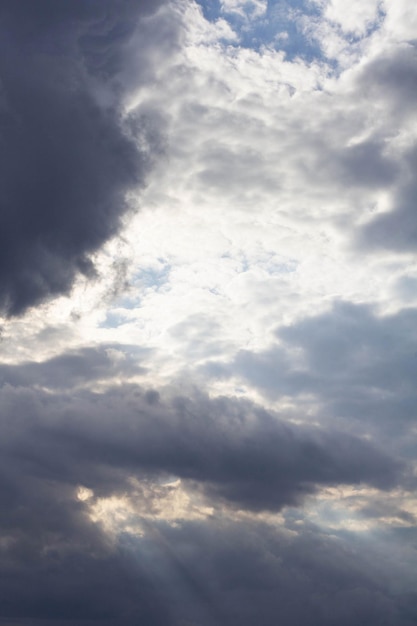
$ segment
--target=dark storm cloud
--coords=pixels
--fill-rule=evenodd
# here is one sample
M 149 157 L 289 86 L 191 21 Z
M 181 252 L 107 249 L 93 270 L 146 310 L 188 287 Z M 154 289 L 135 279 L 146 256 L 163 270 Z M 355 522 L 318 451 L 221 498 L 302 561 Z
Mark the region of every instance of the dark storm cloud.
M 305 495 L 313 493 L 322 485 L 354 484 L 367 483 L 386 490 L 401 482 L 404 466 L 363 440 L 341 432 L 288 425 L 276 416 L 248 403 L 224 399 L 210 400 L 203 396 L 196 399 L 176 398 L 170 403 L 162 403 L 155 392 L 142 396 L 137 388 L 125 386 L 100 394 L 85 393 L 56 395 L 5 385 L 1 395 L 4 436 L 0 445 L 4 464 L 13 481 L 23 468 L 34 479 L 58 481 L 70 485 L 82 484 L 100 493 L 110 495 L 114 490 L 127 489 L 130 475 L 173 475 L 188 481 L 190 488 L 200 490 L 215 501 L 220 498 L 239 508 L 257 510 L 280 510 L 286 505 L 300 503 Z
M 349 550 L 343 542 L 332 539 L 313 528 L 299 528 L 292 538 L 263 523 L 228 523 L 221 520 L 210 520 L 204 523 L 188 523 L 176 528 L 158 526 L 155 531 L 158 538 L 153 553 L 166 563 L 164 569 L 173 573 L 174 587 L 171 592 L 174 597 L 174 614 L 187 619 L 186 623 L 213 626 L 220 624 L 230 626 L 259 624 L 267 626 L 277 622 L 290 626 L 373 625 L 411 624 L 416 607 L 416 596 L 410 593 L 407 597 L 387 593 L 387 578 L 381 568 L 383 561 L 373 554 L 374 563 L 365 560 L 359 546 L 352 539 Z M 138 559 L 142 553 L 138 541 Z M 169 583 L 162 578 L 163 587 Z
M 285 424 L 280 419 L 247 402 L 226 399 L 212 400 L 202 395 L 163 401 L 158 393 L 125 385 L 100 394 L 87 392 L 51 393 L 7 384 L 0 390 L 0 551 L 0 618 L 24 625 L 34 623 L 61 623 L 138 624 L 178 626 L 193 622 L 202 626 L 233 625 L 270 624 L 279 612 L 287 625 L 350 624 L 408 624 L 399 607 L 410 605 L 391 596 L 384 578 L 360 561 L 359 552 L 346 551 L 337 541 L 295 525 L 290 538 L 263 524 L 242 523 L 230 525 L 215 513 L 205 522 L 179 524 L 174 528 L 165 524 L 143 520 L 145 534 L 140 538 L 125 534 L 114 543 L 87 516 L 89 503 L 97 497 L 131 494 L 133 487 L 129 478 L 134 475 L 143 485 L 158 485 L 161 477 L 180 476 L 190 491 L 202 489 L 216 510 L 218 501 L 245 509 L 282 509 L 323 485 L 365 482 L 384 489 L 401 480 L 402 466 L 360 439 L 340 433 Z M 62 367 L 72 377 L 71 355 L 44 363 L 41 378 L 47 380 L 47 370 Z M 85 503 L 76 498 L 79 484 L 93 489 L 95 496 Z M 31 378 L 26 363 L 20 381 Z M 86 361 L 101 360 L 86 350 Z
M 141 623 L 160 626 L 171 623 L 162 592 L 158 594 L 152 577 L 140 563 L 133 562 L 127 547 L 113 547 L 98 527 L 90 522 L 86 516 L 81 503 L 77 503 L 62 487 L 54 490 L 50 485 L 50 489 L 26 495 L 25 505 L 30 508 L 30 517 L 25 520 L 26 508 L 22 508 L 22 518 L 14 521 L 13 532 L 3 538 L 0 574 L 2 581 L 0 592 L 0 621 L 5 623 L 30 624 L 37 623 L 58 625 L 72 623 L 82 626 L 86 624 L 124 624 Z M 28 490 L 33 486 L 28 480 Z
M 120 105 L 124 87 L 121 77 L 128 45 L 140 17 L 154 11 L 162 3 L 139 0 L 87 0 L 82 2 L 45 0 L 34 2 L 30 0 L 3 0 L 0 8 L 0 309 L 7 315 L 20 314 L 29 307 L 53 295 L 68 291 L 77 273 L 95 274 L 89 255 L 117 232 L 121 217 L 127 209 L 125 193 L 143 182 L 150 156 L 137 150 L 135 136 L 142 131 L 136 124 L 122 121 Z
M 268 626 L 278 618 L 287 626 L 352 626 L 412 626 L 416 615 L 417 599 L 412 590 L 402 594 L 391 591 L 394 582 L 408 589 L 411 585 L 406 572 L 394 579 L 382 555 L 367 546 L 367 557 L 363 552 L 363 547 L 352 538 L 349 543 L 327 536 L 316 529 L 299 526 L 291 536 L 264 523 L 239 522 L 230 523 L 220 518 L 171 526 L 155 521 L 145 523 L 143 537 L 122 535 L 114 545 L 110 544 L 97 526 L 88 523 L 82 512 L 82 504 L 71 505 L 61 496 L 59 517 L 52 520 L 46 514 L 42 520 L 42 531 L 27 536 L 28 542 L 11 544 L 4 548 L 0 568 L 3 583 L 0 593 L 3 619 L 24 626 L 35 623 L 74 624 L 83 626 L 91 623 L 117 625 L 183 626 L 190 624 L 202 626 Z M 66 516 L 66 523 L 58 524 Z

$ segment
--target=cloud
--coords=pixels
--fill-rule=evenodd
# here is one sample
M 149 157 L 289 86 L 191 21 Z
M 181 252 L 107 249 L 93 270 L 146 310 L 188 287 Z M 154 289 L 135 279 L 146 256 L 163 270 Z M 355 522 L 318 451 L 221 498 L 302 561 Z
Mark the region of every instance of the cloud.
M 371 98 L 376 101 L 384 102 L 386 119 L 393 128 L 392 133 L 403 137 L 402 141 L 393 142 L 392 156 L 399 162 L 397 168 L 387 162 L 386 164 L 391 173 L 379 165 L 378 169 L 388 182 L 392 182 L 397 169 L 396 181 L 387 208 L 363 225 L 357 234 L 357 247 L 362 251 L 376 252 L 383 250 L 407 253 L 415 251 L 417 243 L 416 218 L 416 191 L 415 174 L 417 159 L 416 138 L 411 129 L 415 122 L 415 108 L 413 104 L 417 95 L 417 52 L 415 41 L 396 45 L 378 55 L 367 63 L 357 78 L 357 84 L 366 98 Z M 409 130 L 405 133 L 403 127 L 409 123 Z
M 121 217 L 128 209 L 126 193 L 144 182 L 149 160 L 145 150 L 140 151 L 137 146 L 139 130 L 122 117 L 123 86 L 121 77 L 125 53 L 139 19 L 155 10 L 160 3 L 127 0 L 77 3 L 43 0 L 34 6 L 31 2 L 3 2 L 1 7 L 0 96 L 0 155 L 2 174 L 0 232 L 0 308 L 7 315 L 19 315 L 29 307 L 70 289 L 77 274 L 95 275 L 90 255 L 119 230 Z
M 288 626 L 302 623 L 308 626 L 331 626 L 336 622 L 345 625 L 365 623 L 369 626 L 412 626 L 417 601 L 413 593 L 396 594 L 391 589 L 393 578 L 385 564 L 383 553 L 371 549 L 372 560 L 365 558 L 360 540 L 347 546 L 343 540 L 328 536 L 313 527 L 287 531 L 259 521 L 232 521 L 220 517 L 200 522 L 184 522 L 174 525 L 153 521 L 143 525 L 143 536 L 122 535 L 115 543 L 109 544 L 99 526 L 88 524 L 80 503 L 70 505 L 61 495 L 59 513 L 47 500 L 41 503 L 49 506 L 49 514 L 41 518 L 42 532 L 27 533 L 26 541 L 12 542 L 3 551 L 0 571 L 4 580 L 1 592 L 3 617 L 23 626 L 36 620 L 39 624 L 88 623 L 133 625 L 141 622 L 155 626 L 179 626 L 183 624 L 249 626 L 255 622 L 267 626 L 279 615 Z M 401 582 L 410 585 L 411 581 L 402 573 Z
M 254 341 L 262 342 L 264 329 L 308 310 L 319 310 L 322 298 L 343 298 L 359 302 L 379 301 L 392 302 L 391 270 L 381 262 L 375 267 L 386 251 L 365 238 L 359 254 L 351 249 L 366 226 L 383 215 L 389 204 L 399 206 L 413 166 L 410 153 L 414 129 L 410 72 L 413 65 L 411 46 L 388 44 L 381 23 L 359 60 L 339 76 L 322 63 L 289 62 L 281 53 L 268 47 L 263 50 L 194 40 L 190 32 L 202 32 L 207 24 L 200 13 L 186 10 L 183 16 L 187 36 L 173 66 L 164 67 L 148 101 L 163 111 L 167 124 L 167 161 L 170 165 L 157 168 L 145 193 L 146 203 L 153 213 L 139 220 L 128 235 L 135 247 L 135 266 L 151 265 L 156 255 L 171 267 L 163 292 L 142 289 L 140 303 L 131 313 L 142 325 L 160 329 L 161 350 L 167 355 L 172 350 L 178 370 L 184 363 L 180 345 L 167 349 L 169 328 L 205 315 L 218 325 L 218 336 L 239 349 L 251 333 Z M 397 229 L 412 234 L 412 210 L 405 221 L 387 225 L 387 241 L 394 238 Z M 296 268 L 290 276 L 277 268 L 265 270 L 265 259 L 280 255 L 282 265 L 292 263 Z M 373 12 L 376 3 L 369 3 L 363 15 Z M 399 236 L 395 251 L 402 246 Z M 182 306 L 187 292 L 187 308 Z M 405 198 L 412 199 L 412 188 Z M 393 220 L 401 216 L 394 210 Z M 376 253 L 364 256 L 364 250 Z
M 31 480 L 62 482 L 65 486 L 81 484 L 106 497 L 128 488 L 130 476 L 176 476 L 215 502 L 219 499 L 237 508 L 278 511 L 287 505 L 300 503 L 305 496 L 315 492 L 320 485 L 354 484 L 367 483 L 382 489 L 390 489 L 401 480 L 405 466 L 364 440 L 342 432 L 288 424 L 277 416 L 247 402 L 223 398 L 211 400 L 202 395 L 195 398 L 177 397 L 163 403 L 156 392 L 143 394 L 137 387 L 124 385 L 99 394 L 88 392 L 51 393 L 4 385 L 0 400 L 5 418 L 2 445 L 5 465 L 12 484 L 23 468 L 30 469 Z M 56 367 L 57 359 L 53 359 L 43 370 Z M 26 364 L 23 368 L 23 375 L 30 370 Z
M 281 510 L 285 505 L 299 503 L 319 486 L 348 482 L 373 484 L 384 491 L 401 479 L 402 466 L 367 442 L 340 432 L 292 425 L 250 403 L 229 399 L 211 400 L 199 393 L 193 398 L 170 396 L 165 399 L 155 390 L 144 391 L 134 385 L 111 388 L 101 394 L 86 391 L 44 392 L 29 387 L 4 385 L 0 393 L 1 412 L 0 549 L 2 554 L 0 573 L 4 581 L 0 595 L 3 619 L 12 619 L 23 626 L 33 621 L 63 623 L 137 624 L 139 620 L 157 626 L 196 623 L 202 626 L 252 624 L 256 615 L 261 624 L 269 624 L 278 610 L 288 624 L 332 624 L 367 618 L 367 624 L 409 624 L 400 611 L 415 602 L 394 597 L 379 570 L 362 559 L 359 547 L 327 536 L 317 529 L 288 522 L 290 531 L 244 515 L 264 509 Z M 192 521 L 183 510 L 169 523 L 155 513 L 163 485 L 178 475 L 192 500 L 201 490 L 211 507 L 201 519 Z M 121 509 L 113 514 L 114 535 L 106 531 L 106 505 L 114 498 L 120 498 Z M 61 364 L 71 370 L 71 356 L 43 363 L 43 376 Z M 84 352 L 87 364 L 92 358 L 91 351 Z M 28 377 L 26 364 L 19 382 Z M 123 504 L 129 497 L 133 508 Z
M 287 326 L 281 326 L 276 331 L 277 343 L 266 350 L 257 352 L 246 350 L 239 351 L 232 364 L 211 362 L 205 370 L 209 375 L 227 378 L 234 375 L 241 378 L 270 398 L 292 397 L 299 399 L 300 412 L 307 402 L 307 409 L 316 413 L 321 423 L 328 418 L 333 424 L 336 419 L 382 438 L 388 434 L 393 446 L 392 436 L 400 437 L 412 427 L 416 400 L 415 381 L 417 374 L 417 310 L 411 307 L 389 315 L 378 315 L 371 306 L 339 302 L 326 312 L 306 317 Z
M 232 525 L 218 520 L 208 523 L 183 524 L 179 529 L 160 529 L 161 537 L 167 547 L 164 555 L 166 560 L 175 559 L 174 570 L 178 577 L 184 576 L 180 589 L 179 602 L 186 611 L 193 611 L 189 618 L 194 623 L 206 625 L 219 624 L 270 624 L 278 616 L 287 625 L 303 624 L 314 626 L 325 624 L 391 624 L 408 622 L 404 609 L 412 609 L 415 598 L 406 599 L 390 596 L 376 567 L 364 562 L 358 545 L 349 553 L 343 544 L 312 529 L 302 529 L 291 537 L 277 529 L 261 523 L 236 523 Z M 204 583 L 204 596 L 194 593 L 186 584 L 184 573 L 193 580 L 197 590 Z
M 377 19 L 381 17 L 378 13 L 381 9 L 379 0 L 369 0 L 366 2 L 361 2 L 357 0 L 352 1 L 351 10 L 347 13 L 344 9 L 343 3 L 339 0 L 331 0 L 327 3 L 321 3 L 324 9 L 324 15 L 329 21 L 337 24 L 344 33 L 353 33 L 357 36 L 365 35 L 367 31 L 374 27 Z
M 61 389 L 66 390 L 79 386 L 87 386 L 94 381 L 107 380 L 121 377 L 125 381 L 130 377 L 144 373 L 146 369 L 138 365 L 137 360 L 146 356 L 147 350 L 142 351 L 134 346 L 124 346 L 120 344 L 102 344 L 97 347 L 86 347 L 54 357 L 47 361 L 21 363 L 17 366 L 0 364 L 0 385 L 10 384 L 14 387 L 21 387 L 36 386 L 53 390 Z
M 388 250 L 408 254 L 415 251 L 417 247 L 417 228 L 416 224 L 417 210 L 416 202 L 417 190 L 417 185 L 414 178 L 417 161 L 417 149 L 414 147 L 405 162 L 406 170 L 397 193 L 393 198 L 391 210 L 378 215 L 364 226 L 358 234 L 357 246 L 361 251 L 374 252 L 380 250 Z
M 417 52 L 415 42 L 408 42 L 389 46 L 387 50 L 383 50 L 364 65 L 357 78 L 358 86 L 366 97 L 372 97 L 384 101 L 386 106 L 390 106 L 397 122 L 405 116 L 410 115 L 414 117 L 415 113 L 413 102 L 417 95 L 416 81 L 417 77 Z

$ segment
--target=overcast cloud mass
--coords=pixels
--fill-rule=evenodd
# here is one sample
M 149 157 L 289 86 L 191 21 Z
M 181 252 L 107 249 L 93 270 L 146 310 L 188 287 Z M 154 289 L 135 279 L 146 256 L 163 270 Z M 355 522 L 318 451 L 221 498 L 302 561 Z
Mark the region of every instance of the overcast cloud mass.
M 138 626 L 414 626 L 417 622 L 417 390 L 417 210 L 416 206 L 417 124 L 417 12 L 407 0 L 300 0 L 60 0 L 0 0 L 0 530 L 0 624 L 22 626 Z

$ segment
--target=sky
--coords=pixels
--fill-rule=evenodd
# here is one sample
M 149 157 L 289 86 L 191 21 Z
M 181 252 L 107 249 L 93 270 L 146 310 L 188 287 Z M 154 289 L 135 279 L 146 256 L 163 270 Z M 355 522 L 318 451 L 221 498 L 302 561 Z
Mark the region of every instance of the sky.
M 417 11 L 409 0 L 282 0 L 0 0 L 0 624 L 7 626 L 271 626 L 413 626 L 417 621 L 417 209 Z

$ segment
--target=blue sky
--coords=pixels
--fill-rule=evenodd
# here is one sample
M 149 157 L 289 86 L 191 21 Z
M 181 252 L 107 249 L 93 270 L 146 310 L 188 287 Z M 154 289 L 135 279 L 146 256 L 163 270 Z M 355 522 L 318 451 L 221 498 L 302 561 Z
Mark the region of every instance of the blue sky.
M 301 57 L 307 61 L 315 60 L 320 61 L 323 57 L 319 42 L 315 41 L 303 30 L 302 19 L 313 19 L 319 16 L 320 12 L 317 6 L 310 2 L 266 2 L 265 11 L 257 15 L 251 3 L 243 4 L 243 9 L 248 12 L 243 14 L 229 11 L 218 2 L 202 1 L 199 3 L 207 20 L 214 22 L 219 19 L 226 19 L 238 36 L 238 41 L 237 45 L 258 50 L 265 46 L 284 51 L 287 58 Z

